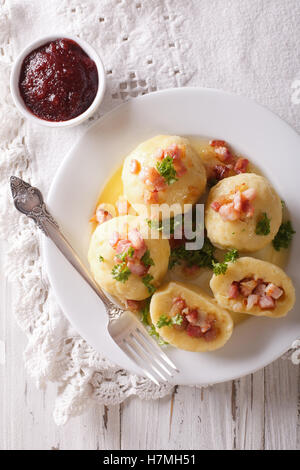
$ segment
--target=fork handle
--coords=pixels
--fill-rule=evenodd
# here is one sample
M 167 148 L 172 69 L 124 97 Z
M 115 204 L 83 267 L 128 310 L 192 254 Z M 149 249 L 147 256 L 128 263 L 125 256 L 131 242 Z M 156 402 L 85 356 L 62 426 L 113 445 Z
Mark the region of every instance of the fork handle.
M 45 235 L 51 239 L 58 249 L 90 286 L 105 305 L 110 320 L 115 318 L 121 314 L 124 310 L 111 301 L 104 292 L 98 285 L 92 277 L 80 258 L 59 229 L 59 226 L 53 217 L 49 212 L 44 202 L 43 196 L 39 189 L 30 185 L 30 184 L 17 177 L 11 175 L 10 179 L 11 191 L 16 209 L 27 216 L 32 219 Z
M 47 218 L 44 218 L 42 222 L 44 230 L 46 234 L 52 241 L 58 249 L 71 264 L 76 270 L 85 280 L 104 303 L 108 310 L 111 308 L 112 303 L 106 295 L 94 280 L 85 266 L 75 251 L 64 236 L 57 225 Z

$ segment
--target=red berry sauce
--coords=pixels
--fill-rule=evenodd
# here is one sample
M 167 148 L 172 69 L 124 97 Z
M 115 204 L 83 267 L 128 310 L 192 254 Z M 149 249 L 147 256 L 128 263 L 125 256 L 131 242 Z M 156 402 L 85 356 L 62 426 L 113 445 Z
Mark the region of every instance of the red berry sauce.
M 26 106 L 35 116 L 48 121 L 66 121 L 78 116 L 88 109 L 97 94 L 98 86 L 98 74 L 95 62 L 90 58 L 76 42 L 65 38 L 50 42 L 34 50 L 24 59 L 20 73 L 19 86 L 20 92 Z

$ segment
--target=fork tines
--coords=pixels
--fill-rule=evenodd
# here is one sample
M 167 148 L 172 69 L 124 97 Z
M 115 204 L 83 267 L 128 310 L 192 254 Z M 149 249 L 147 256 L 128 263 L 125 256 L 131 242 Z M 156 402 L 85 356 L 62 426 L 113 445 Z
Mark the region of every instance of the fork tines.
M 125 338 L 123 338 L 122 345 L 120 345 L 124 351 L 143 371 L 148 378 L 152 380 L 155 384 L 159 385 L 159 382 L 168 382 L 173 376 L 174 372 L 179 372 L 177 368 L 164 352 L 159 347 L 153 339 L 145 332 L 141 328 L 137 327 Z

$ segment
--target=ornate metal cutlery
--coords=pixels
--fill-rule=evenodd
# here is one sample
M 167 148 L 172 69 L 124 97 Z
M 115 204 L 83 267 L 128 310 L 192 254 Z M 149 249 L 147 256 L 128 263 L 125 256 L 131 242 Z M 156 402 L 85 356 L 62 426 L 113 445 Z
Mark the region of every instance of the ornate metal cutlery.
M 161 382 L 167 382 L 178 369 L 158 345 L 149 335 L 147 331 L 135 315 L 131 312 L 121 308 L 111 301 L 94 280 L 87 269 L 60 230 L 57 223 L 46 207 L 41 193 L 38 189 L 23 181 L 22 179 L 12 176 L 10 179 L 11 190 L 15 206 L 19 211 L 34 220 L 34 221 L 47 237 L 51 239 L 55 245 L 90 286 L 102 301 L 104 303 L 108 317 L 108 331 L 111 337 L 129 358 L 139 366 L 145 375 L 158 385 Z

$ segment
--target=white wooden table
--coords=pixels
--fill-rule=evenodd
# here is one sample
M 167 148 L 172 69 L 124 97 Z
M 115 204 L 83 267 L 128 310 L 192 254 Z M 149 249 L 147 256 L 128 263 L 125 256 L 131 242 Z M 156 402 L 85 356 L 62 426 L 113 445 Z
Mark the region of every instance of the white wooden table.
M 104 449 L 108 450 L 117 449 L 194 449 L 300 449 L 300 367 L 294 366 L 291 362 L 280 359 L 263 370 L 245 378 L 204 389 L 178 387 L 170 397 L 148 402 L 133 398 L 120 405 L 107 407 L 97 405 L 86 414 L 71 421 L 63 427 L 57 427 L 54 423 L 52 416 L 55 393 L 55 386 L 51 384 L 47 390 L 37 390 L 34 383 L 25 372 L 22 359 L 22 353 L 26 344 L 26 338 L 17 325 L 12 315 L 10 306 L 13 293 L 11 288 L 0 273 L 0 341 L 5 342 L 6 362 L 1 364 L 0 353 L 0 449 Z

